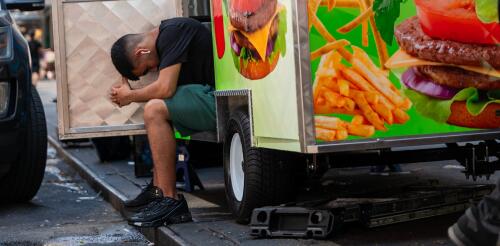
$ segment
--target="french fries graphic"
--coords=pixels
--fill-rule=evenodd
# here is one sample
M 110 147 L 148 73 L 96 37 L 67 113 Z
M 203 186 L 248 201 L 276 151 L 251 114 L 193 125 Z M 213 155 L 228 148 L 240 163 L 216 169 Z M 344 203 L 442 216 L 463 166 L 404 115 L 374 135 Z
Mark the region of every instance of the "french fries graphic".
M 310 0 L 308 5 L 310 28 L 315 28 L 328 43 L 311 53 L 311 60 L 320 59 L 320 63 L 316 72 L 316 76 L 313 86 L 314 109 L 316 114 L 340 114 L 353 116 L 350 123 L 337 117 L 325 116 L 315 116 L 316 138 L 325 141 L 343 140 L 347 139 L 349 135 L 363 137 L 372 137 L 376 131 L 386 131 L 388 126 L 395 124 L 405 124 L 410 118 L 406 111 L 410 109 L 412 105 L 410 100 L 403 95 L 390 81 L 388 71 L 383 68 L 389 56 L 387 48 L 375 24 L 371 0 Z M 381 67 L 376 66 L 366 52 L 357 46 L 351 45 L 349 41 L 344 39 L 336 39 L 325 27 L 321 21 L 316 15 L 317 9 L 322 6 L 327 7 L 329 12 L 335 8 L 355 8 L 360 10 L 359 16 L 338 29 L 337 32 L 341 34 L 349 33 L 355 28 L 361 25 L 362 29 L 362 46 L 369 46 L 368 34 L 370 25 L 380 61 Z M 352 48 L 352 52 L 349 51 L 348 47 Z

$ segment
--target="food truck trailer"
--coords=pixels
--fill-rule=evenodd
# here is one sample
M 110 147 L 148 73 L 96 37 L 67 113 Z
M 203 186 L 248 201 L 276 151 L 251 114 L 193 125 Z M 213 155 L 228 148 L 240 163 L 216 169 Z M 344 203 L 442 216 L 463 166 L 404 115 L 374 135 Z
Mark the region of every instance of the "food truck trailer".
M 258 1 L 212 0 L 209 6 L 215 67 L 217 124 L 216 132 L 195 134 L 189 139 L 223 143 L 225 185 L 228 203 L 238 221 L 247 222 L 252 210 L 258 207 L 287 201 L 305 178 L 319 175 L 329 168 L 363 165 L 455 159 L 465 166 L 465 174 L 475 177 L 493 174 L 498 167 L 499 148 L 496 139 L 500 139 L 500 62 L 498 41 L 500 37 L 499 19 L 486 21 L 474 12 L 474 0 L 470 2 L 418 0 L 389 4 L 376 0 L 266 0 Z M 120 109 L 106 97 L 112 84 L 120 83 L 120 77 L 113 67 L 109 54 L 111 44 L 124 34 L 147 31 L 158 25 L 162 19 L 187 15 L 186 0 L 57 0 L 53 2 L 54 38 L 57 60 L 59 135 L 61 139 L 88 138 L 145 134 L 143 119 L 143 105 L 134 103 Z M 153 73 L 137 82 L 130 82 L 132 88 L 141 88 L 156 79 Z M 393 151 L 395 147 L 426 146 L 434 144 L 447 144 L 445 148 L 422 148 Z

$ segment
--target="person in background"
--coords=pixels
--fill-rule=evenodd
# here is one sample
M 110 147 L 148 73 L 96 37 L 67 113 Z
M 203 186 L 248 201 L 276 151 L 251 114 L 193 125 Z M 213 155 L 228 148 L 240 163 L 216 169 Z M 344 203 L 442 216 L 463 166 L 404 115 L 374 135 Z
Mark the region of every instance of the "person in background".
M 28 44 L 30 49 L 30 53 L 32 62 L 32 83 L 35 87 L 40 77 L 40 58 L 43 52 L 42 49 L 42 44 L 36 39 L 34 30 L 29 33 L 29 39 Z
M 486 196 L 477 205 L 474 205 L 467 209 L 464 215 L 462 215 L 456 223 L 448 229 L 448 234 L 451 240 L 458 246 L 500 246 L 500 178 L 499 178 L 495 189 L 491 194 Z

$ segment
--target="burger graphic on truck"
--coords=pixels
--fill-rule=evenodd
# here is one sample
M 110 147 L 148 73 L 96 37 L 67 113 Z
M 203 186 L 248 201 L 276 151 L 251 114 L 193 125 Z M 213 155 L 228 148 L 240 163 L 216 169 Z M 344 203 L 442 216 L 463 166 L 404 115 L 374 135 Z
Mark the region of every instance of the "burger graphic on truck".
M 229 30 L 231 51 L 233 55 L 236 69 L 246 78 L 252 80 L 256 80 L 264 78 L 274 70 L 279 60 L 280 55 L 284 56 L 286 52 L 286 44 L 285 35 L 287 31 L 286 22 L 286 9 L 276 0 L 228 0 L 229 17 L 230 21 Z
M 417 111 L 425 116 L 444 123 L 471 128 L 492 129 L 500 127 L 500 26 L 498 16 L 500 6 L 496 0 L 460 0 L 414 0 L 417 8 L 417 16 L 409 18 L 395 28 L 395 37 L 401 49 L 385 64 L 389 69 L 402 68 L 408 69 L 402 75 L 401 80 L 406 87 L 405 92 L 414 104 Z

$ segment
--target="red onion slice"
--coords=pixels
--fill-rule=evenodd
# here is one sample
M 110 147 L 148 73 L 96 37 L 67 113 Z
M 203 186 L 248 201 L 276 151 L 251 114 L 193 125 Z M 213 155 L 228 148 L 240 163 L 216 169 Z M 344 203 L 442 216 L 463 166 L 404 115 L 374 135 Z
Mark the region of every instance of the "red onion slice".
M 230 41 L 231 47 L 238 57 L 239 56 L 240 56 L 241 51 L 241 47 L 236 43 L 234 36 L 234 34 L 231 34 L 230 37 Z
M 431 97 L 448 100 L 453 98 L 457 94 L 459 90 L 449 87 L 442 85 L 436 83 L 430 79 L 418 73 L 415 68 L 410 68 L 403 74 L 402 78 L 402 82 L 408 87 L 414 90 Z

